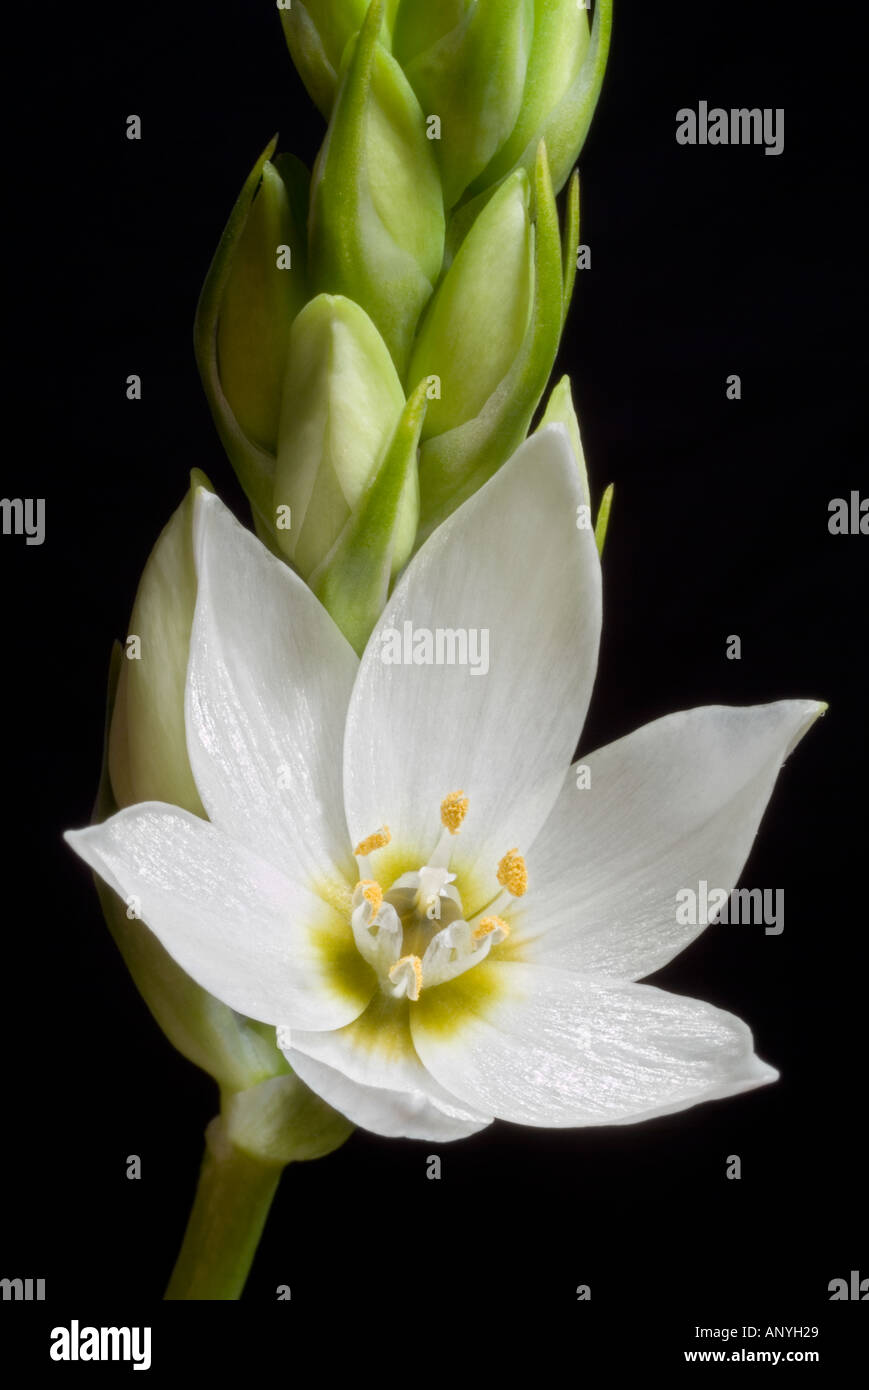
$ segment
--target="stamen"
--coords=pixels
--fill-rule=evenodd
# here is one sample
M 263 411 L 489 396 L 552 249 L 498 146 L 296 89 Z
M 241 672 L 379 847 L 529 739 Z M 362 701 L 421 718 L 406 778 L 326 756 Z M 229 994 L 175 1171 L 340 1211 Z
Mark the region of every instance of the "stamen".
M 472 934 L 472 940 L 476 942 L 480 941 L 491 935 L 496 935 L 496 940 L 491 944 L 497 944 L 508 937 L 511 929 L 504 919 L 498 916 L 490 916 L 482 919 L 475 928 Z
M 376 916 L 380 910 L 383 902 L 383 891 L 379 883 L 374 880 L 361 880 L 357 885 L 357 889 L 361 889 L 362 897 L 371 905 L 372 913 L 372 918 Z
M 389 970 L 389 979 L 395 986 L 397 995 L 406 994 L 411 1001 L 418 1001 L 422 987 L 423 979 L 422 963 L 418 955 L 406 955 L 398 960 Z
M 391 833 L 388 826 L 384 825 L 377 831 L 369 835 L 358 844 L 354 850 L 354 857 L 364 857 L 376 850 L 384 847 L 391 842 Z
M 513 897 L 520 897 L 524 895 L 528 886 L 528 878 L 527 869 L 523 857 L 515 847 L 506 853 L 499 863 L 496 876 L 499 883 L 506 888 Z
M 440 813 L 442 825 L 453 835 L 457 835 L 467 813 L 469 805 L 468 799 L 461 790 L 448 794 L 441 803 Z

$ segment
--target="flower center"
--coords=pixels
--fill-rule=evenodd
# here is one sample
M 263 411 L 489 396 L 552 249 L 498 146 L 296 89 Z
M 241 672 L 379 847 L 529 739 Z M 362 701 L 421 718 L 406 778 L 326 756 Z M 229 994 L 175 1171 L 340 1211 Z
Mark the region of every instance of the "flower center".
M 528 878 L 524 859 L 517 849 L 508 850 L 495 870 L 492 902 L 471 921 L 466 921 L 456 875 L 449 871 L 453 842 L 468 812 L 469 801 L 460 790 L 449 794 L 441 803 L 442 834 L 427 862 L 417 870 L 401 874 L 385 891 L 375 877 L 361 877 L 352 896 L 351 924 L 357 948 L 366 961 L 375 969 L 385 993 L 417 1001 L 422 991 L 463 974 L 488 956 L 491 949 L 509 935 L 509 925 L 501 914 L 513 898 L 521 897 L 527 890 Z M 362 839 L 354 851 L 363 873 L 370 872 L 369 857 L 392 842 L 388 825 Z

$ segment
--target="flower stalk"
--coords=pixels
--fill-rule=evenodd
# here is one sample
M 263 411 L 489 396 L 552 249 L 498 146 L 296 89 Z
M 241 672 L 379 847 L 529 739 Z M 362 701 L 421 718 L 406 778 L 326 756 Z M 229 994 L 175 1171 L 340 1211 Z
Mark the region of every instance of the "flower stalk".
M 194 1201 L 182 1245 L 164 1297 L 169 1301 L 206 1300 L 237 1300 L 241 1295 L 283 1172 L 281 1165 L 265 1162 L 236 1147 L 226 1136 L 219 1117 L 206 1129 L 206 1146 Z

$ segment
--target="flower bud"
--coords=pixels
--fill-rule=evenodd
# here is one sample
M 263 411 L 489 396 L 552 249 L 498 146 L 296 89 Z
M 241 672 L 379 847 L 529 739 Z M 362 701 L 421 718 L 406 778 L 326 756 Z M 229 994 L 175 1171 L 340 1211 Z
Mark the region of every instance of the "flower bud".
M 472 495 L 505 462 L 522 442 L 553 366 L 563 324 L 565 283 L 558 215 L 544 148 L 541 144 L 535 164 L 530 212 L 533 225 L 533 296 L 529 323 L 520 347 L 508 369 L 475 416 L 441 434 L 425 439 L 420 454 L 421 511 L 418 543 L 422 542 L 458 505 Z M 461 263 L 458 255 L 454 267 Z
M 453 208 L 471 182 L 481 174 L 514 129 L 520 112 L 534 33 L 534 0 L 444 0 L 437 5 L 401 0 L 394 25 L 393 48 L 396 59 L 401 63 L 426 115 L 439 116 L 442 136 L 438 144 L 446 207 Z
M 532 168 L 539 140 L 546 142 L 554 190 L 560 192 L 584 142 L 599 94 L 607 58 L 611 26 L 611 0 L 597 0 L 592 38 L 587 11 L 572 0 L 536 0 L 534 31 L 521 110 L 512 132 L 468 192 L 473 197 L 496 185 L 516 167 Z
M 418 446 L 427 405 L 425 383 L 421 383 L 406 405 L 392 437 L 336 543 L 309 580 L 312 588 L 360 656 L 387 601 L 391 584 L 410 557 L 416 536 L 419 511 Z
M 193 498 L 197 486 L 211 487 L 206 478 L 194 469 L 190 491 L 161 534 L 142 573 L 124 652 L 116 645 L 110 675 L 103 765 L 93 821 L 103 821 L 122 807 L 144 800 L 163 801 L 205 816 L 186 754 L 184 699 L 189 644 L 196 594 L 192 541 Z M 274 1044 L 273 1031 L 241 1017 L 197 985 L 176 963 L 138 917 L 135 901 L 121 899 L 97 874 L 95 880 L 106 921 L 137 988 L 164 1034 L 182 1054 L 212 1075 L 224 1089 L 242 1089 L 287 1072 L 286 1063 Z
M 444 240 L 443 198 L 432 142 L 428 140 L 422 111 L 400 67 L 377 40 L 383 14 L 383 0 L 374 0 L 351 54 L 312 179 L 310 225 L 311 274 L 315 291 L 344 295 L 363 307 L 384 338 L 399 372 L 403 374 L 416 325 L 441 270 Z
M 409 383 L 436 379 L 438 395 L 430 402 L 424 430 L 424 439 L 451 430 L 477 415 L 512 365 L 527 335 L 534 298 L 534 259 L 530 204 L 530 182 L 524 170 L 518 170 L 498 191 L 476 221 L 431 302 L 416 341 L 408 374 Z
M 405 397 L 387 347 L 365 311 L 355 303 L 340 296 L 320 295 L 305 307 L 291 328 L 273 499 L 274 533 L 282 554 L 292 562 L 301 575 L 307 579 L 331 551 L 374 474 L 404 409 Z
M 291 7 L 280 12 L 284 33 L 292 59 L 312 99 L 328 120 L 338 87 L 342 58 L 349 40 L 362 28 L 369 6 L 369 0 L 293 0 Z M 388 44 L 397 0 L 387 0 L 380 40 Z
M 276 448 L 281 396 L 290 326 L 306 298 L 304 267 L 306 244 L 304 226 L 307 204 L 305 173 L 290 156 L 283 155 L 263 165 L 262 180 L 232 258 L 220 308 L 217 329 L 217 351 L 221 388 L 245 435 L 272 454 Z
M 233 209 L 208 272 L 198 304 L 194 332 L 194 344 L 201 377 L 219 436 L 250 500 L 261 536 L 268 525 L 281 394 L 290 324 L 307 297 L 305 224 L 308 192 L 308 173 L 294 157 L 282 155 L 270 163 L 275 144 L 273 140 L 253 167 Z

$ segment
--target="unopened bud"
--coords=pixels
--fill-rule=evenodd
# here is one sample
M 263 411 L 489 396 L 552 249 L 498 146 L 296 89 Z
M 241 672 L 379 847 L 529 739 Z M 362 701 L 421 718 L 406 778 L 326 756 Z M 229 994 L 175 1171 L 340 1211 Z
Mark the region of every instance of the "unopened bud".
M 514 129 L 521 107 L 534 31 L 534 0 L 446 0 L 438 4 L 420 4 L 418 0 L 401 0 L 394 27 L 393 49 L 426 113 L 437 113 L 441 121 L 439 152 L 446 207 L 452 208 L 475 178 L 481 174 Z
M 194 345 L 200 374 L 218 434 L 252 506 L 259 534 L 268 534 L 274 473 L 275 426 L 290 322 L 305 298 L 305 215 L 308 173 L 292 156 L 279 156 L 269 173 L 264 172 L 276 145 L 272 140 L 251 171 L 231 213 L 203 285 L 194 326 Z M 264 200 L 258 213 L 253 210 L 261 192 Z M 270 245 L 273 234 L 284 238 Z
M 344 295 L 364 307 L 387 344 L 400 374 L 404 372 L 418 318 L 430 297 L 442 265 L 444 238 L 443 198 L 437 166 L 420 107 L 400 67 L 377 40 L 383 14 L 383 0 L 375 0 L 351 53 L 312 179 L 310 225 L 311 274 L 315 291 Z
M 416 536 L 419 511 L 418 448 L 426 407 L 425 383 L 421 383 L 408 402 L 371 478 L 333 548 L 309 580 L 312 588 L 360 656 L 386 604 L 391 584 L 410 557 Z
M 220 384 L 227 401 L 244 433 L 265 450 L 275 453 L 283 381 L 290 326 L 305 301 L 306 232 L 305 227 L 307 175 L 292 157 L 284 155 L 264 164 L 260 186 L 232 258 L 219 311 L 217 330 L 217 349 Z
M 430 304 L 415 345 L 408 374 L 410 384 L 437 377 L 440 395 L 430 402 L 423 437 L 445 433 L 477 415 L 510 368 L 522 346 L 529 327 L 534 295 L 533 235 L 530 214 L 530 181 L 522 169 L 502 185 L 476 222 Z
M 507 370 L 477 414 L 460 425 L 425 440 L 420 453 L 421 512 L 418 539 L 419 544 L 459 505 L 468 498 L 501 467 L 524 439 L 534 411 L 543 392 L 556 355 L 564 314 L 564 265 L 558 217 L 544 146 L 540 145 L 532 183 L 531 218 L 534 225 L 533 246 L 533 299 L 527 331 Z
M 328 120 L 339 84 L 342 60 L 347 44 L 362 26 L 369 7 L 369 0 L 292 0 L 292 4 L 280 12 L 284 33 L 292 59 L 312 99 Z M 381 33 L 381 41 L 389 41 L 392 14 L 398 0 L 387 0 Z
M 597 102 L 608 53 L 611 24 L 611 0 L 597 0 L 593 38 L 587 8 L 570 0 L 536 0 L 534 33 L 520 113 L 511 134 L 469 191 L 471 197 L 491 188 L 517 167 L 531 168 L 540 139 L 545 141 L 549 158 L 553 185 L 557 194 L 563 186 L 583 144 Z
M 403 412 L 405 397 L 388 349 L 364 309 L 340 296 L 320 295 L 304 308 L 293 324 L 290 336 L 274 489 L 275 536 L 279 549 L 307 579 L 330 552 L 371 480 Z

